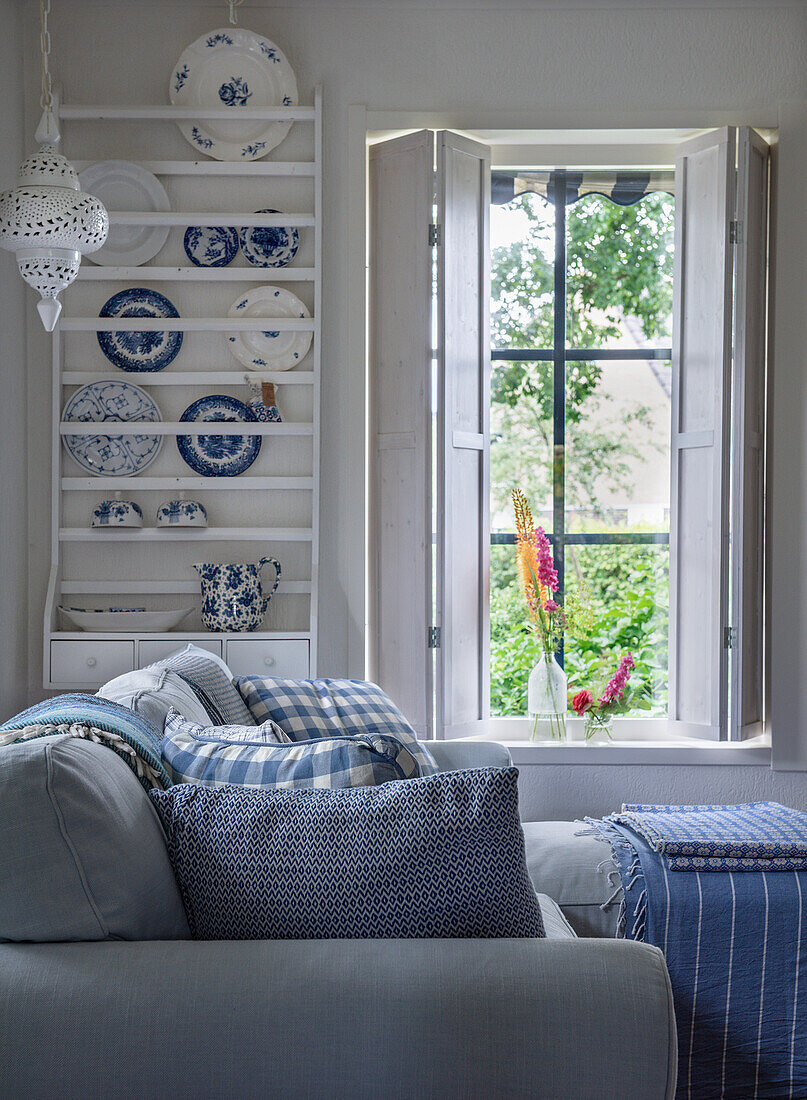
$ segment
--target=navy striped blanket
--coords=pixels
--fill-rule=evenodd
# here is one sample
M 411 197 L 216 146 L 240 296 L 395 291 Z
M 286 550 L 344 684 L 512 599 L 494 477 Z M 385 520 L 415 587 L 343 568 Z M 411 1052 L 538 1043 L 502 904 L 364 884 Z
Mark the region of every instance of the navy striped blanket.
M 686 873 L 675 873 L 670 866 L 671 855 L 655 849 L 626 816 L 640 811 L 626 808 L 623 815 L 587 823 L 610 843 L 624 895 L 619 934 L 658 946 L 664 953 L 673 989 L 679 1046 L 678 1100 L 750 1100 L 754 1098 L 807 1098 L 807 871 L 745 869 L 691 869 Z
M 45 700 L 20 713 L 0 726 L 0 747 L 20 741 L 61 733 L 105 744 L 124 759 L 147 790 L 152 787 L 167 788 L 173 784 L 161 758 L 160 749 L 161 735 L 141 716 L 119 704 L 93 695 L 77 693 L 63 695 Z

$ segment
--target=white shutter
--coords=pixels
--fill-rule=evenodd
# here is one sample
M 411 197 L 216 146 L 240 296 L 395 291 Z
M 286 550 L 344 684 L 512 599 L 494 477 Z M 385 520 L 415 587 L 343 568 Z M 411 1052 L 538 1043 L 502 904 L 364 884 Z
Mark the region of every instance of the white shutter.
M 732 626 L 730 719 L 733 740 L 762 733 L 764 721 L 763 672 L 764 621 L 764 452 L 768 215 L 768 176 L 769 148 L 762 138 L 749 128 L 739 128 L 737 138 L 737 190 L 735 263 L 734 382 L 732 418 L 732 579 L 731 612 Z
M 389 693 L 421 735 L 433 736 L 433 686 L 431 652 L 427 647 L 427 634 L 432 622 L 431 335 L 432 255 L 429 239 L 434 193 L 433 132 L 424 131 L 372 146 L 369 154 L 370 234 L 369 281 L 370 313 L 369 384 L 370 404 L 370 494 L 369 675 Z
M 735 140 L 733 128 L 724 128 L 680 145 L 676 163 L 676 198 L 671 469 L 669 703 L 669 718 L 680 723 L 679 733 L 716 738 L 726 735 L 727 657 L 723 633 L 728 624 L 728 524 L 729 520 L 728 459 L 732 318 L 732 262 L 730 237 L 734 208 Z
M 438 437 L 437 448 L 437 620 L 441 630 L 441 645 L 437 652 L 437 727 L 448 736 L 487 716 L 489 709 L 489 371 L 489 241 L 490 153 L 488 147 L 452 133 L 437 134 L 437 219 L 440 231 L 437 252 Z

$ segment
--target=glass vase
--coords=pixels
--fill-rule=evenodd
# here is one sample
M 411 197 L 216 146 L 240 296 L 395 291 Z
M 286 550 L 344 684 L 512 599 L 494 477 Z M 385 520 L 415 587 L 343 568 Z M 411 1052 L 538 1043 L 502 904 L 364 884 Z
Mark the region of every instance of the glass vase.
M 533 721 L 532 740 L 541 739 L 546 735 L 553 740 L 564 740 L 566 736 L 567 680 L 565 673 L 558 663 L 554 653 L 543 653 L 530 674 L 528 685 L 528 712 Z
M 590 711 L 586 714 L 585 721 L 585 744 L 602 743 L 612 740 L 613 721 L 613 717 L 609 715 L 602 716 L 598 715 L 596 711 Z

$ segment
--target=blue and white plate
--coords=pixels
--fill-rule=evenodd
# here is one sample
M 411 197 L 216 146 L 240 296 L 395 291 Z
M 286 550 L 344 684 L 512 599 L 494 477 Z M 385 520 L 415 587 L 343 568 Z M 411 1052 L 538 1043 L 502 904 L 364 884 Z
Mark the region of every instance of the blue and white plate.
M 232 118 L 218 119 L 202 118 L 177 124 L 183 135 L 196 150 L 222 161 L 254 160 L 263 157 L 286 137 L 292 122 L 259 120 L 239 120 L 239 108 L 292 106 L 298 103 L 297 85 L 293 69 L 280 49 L 271 41 L 249 30 L 230 26 L 206 33 L 185 49 L 174 67 L 169 83 L 169 96 L 172 104 L 191 107 L 231 109 Z
M 252 465 L 260 452 L 262 440 L 260 436 L 219 435 L 201 436 L 191 436 L 179 435 L 177 439 L 178 450 L 184 461 L 196 472 L 207 477 L 236 476 L 242 473 Z M 255 417 L 251 409 L 243 402 L 230 396 L 218 394 L 205 396 L 192 403 L 183 413 L 179 420 L 185 422 L 255 422 Z
M 271 227 L 252 226 L 240 228 L 240 248 L 248 261 L 255 266 L 280 268 L 289 265 L 296 255 L 299 245 L 299 235 L 296 227 Z M 273 214 L 282 212 L 268 208 L 255 212 Z
M 277 371 L 290 369 L 302 361 L 310 348 L 313 336 L 313 331 L 274 330 L 268 329 L 227 334 L 228 346 L 235 357 L 250 370 L 262 371 L 266 370 Z M 272 285 L 265 285 L 249 291 L 238 298 L 228 310 L 228 318 L 277 318 L 304 319 L 310 317 L 310 312 L 304 302 L 289 290 Z
M 201 267 L 221 267 L 229 265 L 238 253 L 239 237 L 237 229 L 233 227 L 205 226 L 189 226 L 185 233 L 183 242 L 185 251 L 192 264 Z
M 101 381 L 88 384 L 75 392 L 65 405 L 62 415 L 63 422 L 159 422 L 162 418 L 158 407 L 149 394 L 135 384 L 119 381 Z M 114 436 L 98 434 L 89 436 L 64 435 L 64 445 L 79 466 L 97 476 L 133 476 L 145 469 L 158 456 L 162 443 L 162 435 L 136 435 Z
M 182 345 L 184 334 L 180 331 L 105 331 L 97 333 L 98 342 L 105 356 L 116 366 L 125 371 L 134 372 L 155 372 L 163 369 L 174 360 Z M 143 317 L 152 318 L 179 318 L 179 313 L 168 298 L 156 291 L 135 287 L 118 292 L 105 303 L 98 315 L 103 318 Z

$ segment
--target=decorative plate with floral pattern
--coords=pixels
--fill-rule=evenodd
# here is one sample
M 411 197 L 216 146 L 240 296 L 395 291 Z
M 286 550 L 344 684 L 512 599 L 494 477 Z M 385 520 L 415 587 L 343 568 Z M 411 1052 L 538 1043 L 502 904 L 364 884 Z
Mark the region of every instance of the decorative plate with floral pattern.
M 239 108 L 290 106 L 298 104 L 297 84 L 293 69 L 280 49 L 271 41 L 249 30 L 230 26 L 207 33 L 186 48 L 175 65 L 169 81 L 170 103 L 180 106 L 232 109 L 232 119 L 204 119 L 178 123 L 179 129 L 193 148 L 221 161 L 254 160 L 263 157 L 287 136 L 292 122 L 238 121 Z
M 241 249 L 248 262 L 255 266 L 281 268 L 289 265 L 296 255 L 299 245 L 299 234 L 297 228 L 293 226 L 277 227 L 251 226 L 241 228 L 239 236 Z M 255 213 L 282 213 L 272 208 L 266 208 Z
M 174 360 L 182 345 L 184 334 L 180 331 L 99 331 L 97 335 L 99 346 L 109 361 L 122 370 L 130 372 L 155 372 L 163 369 Z M 135 286 L 116 293 L 104 305 L 98 315 L 103 318 L 179 318 L 178 311 L 168 298 L 156 291 Z
M 179 435 L 176 441 L 181 458 L 196 472 L 207 477 L 237 476 L 249 468 L 260 453 L 262 440 L 260 436 L 223 435 L 197 436 Z M 255 422 L 255 417 L 251 409 L 243 402 L 227 395 L 218 394 L 203 397 L 191 403 L 179 419 L 184 422 Z
M 66 449 L 82 468 L 97 476 L 132 476 L 142 472 L 158 455 L 162 442 L 162 435 L 147 435 L 144 427 L 144 435 L 65 435 L 63 439 Z M 65 405 L 62 415 L 63 422 L 159 422 L 162 418 L 158 407 L 149 394 L 139 387 L 128 382 L 108 380 L 91 383 L 76 391 Z

